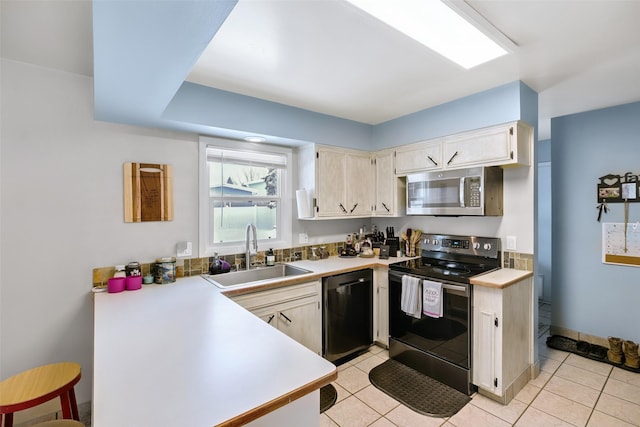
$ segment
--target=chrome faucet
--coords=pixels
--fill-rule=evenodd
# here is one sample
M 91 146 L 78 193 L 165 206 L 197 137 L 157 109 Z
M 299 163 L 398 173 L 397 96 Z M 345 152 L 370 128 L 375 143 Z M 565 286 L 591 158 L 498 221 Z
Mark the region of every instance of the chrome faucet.
M 246 252 L 245 256 L 246 264 L 246 270 L 250 270 L 251 260 L 251 256 L 256 255 L 258 250 L 257 241 L 257 234 L 255 225 L 250 223 L 251 224 L 247 224 L 246 233 Z M 253 239 L 253 250 L 251 250 L 250 244 L 251 236 Z

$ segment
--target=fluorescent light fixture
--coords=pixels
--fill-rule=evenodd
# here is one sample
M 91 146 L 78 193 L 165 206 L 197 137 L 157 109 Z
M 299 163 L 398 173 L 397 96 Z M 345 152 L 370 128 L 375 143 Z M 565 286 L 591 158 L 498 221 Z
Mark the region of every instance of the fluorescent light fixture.
M 513 51 L 516 46 L 464 1 L 412 0 L 345 0 L 353 5 L 419 42 L 443 56 L 467 69 L 489 61 L 508 53 L 506 47 Z M 494 39 L 484 33 L 489 33 Z M 493 40 L 498 39 L 500 44 Z

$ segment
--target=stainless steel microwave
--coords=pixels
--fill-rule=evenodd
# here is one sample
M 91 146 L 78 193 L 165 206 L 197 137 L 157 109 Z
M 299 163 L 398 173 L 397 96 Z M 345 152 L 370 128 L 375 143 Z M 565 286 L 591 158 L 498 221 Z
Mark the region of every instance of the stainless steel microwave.
M 464 216 L 503 216 L 503 170 L 498 167 L 477 167 L 465 169 L 419 173 L 407 175 L 406 192 L 407 207 L 406 214 L 411 215 Z

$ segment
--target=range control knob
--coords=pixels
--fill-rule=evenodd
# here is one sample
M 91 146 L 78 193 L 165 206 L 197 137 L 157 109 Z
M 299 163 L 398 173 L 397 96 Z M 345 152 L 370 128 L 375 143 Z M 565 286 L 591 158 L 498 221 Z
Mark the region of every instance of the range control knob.
M 478 242 L 474 242 L 473 245 L 473 249 L 477 249 L 476 250 L 480 248 L 480 243 Z
M 490 243 L 485 243 L 484 245 L 484 249 L 486 250 L 490 250 L 492 246 Z

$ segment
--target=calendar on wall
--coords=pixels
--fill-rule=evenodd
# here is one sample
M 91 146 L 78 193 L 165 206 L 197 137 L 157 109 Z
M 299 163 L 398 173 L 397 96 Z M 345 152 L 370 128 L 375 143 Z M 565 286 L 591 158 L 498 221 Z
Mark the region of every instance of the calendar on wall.
M 621 265 L 640 267 L 640 222 L 626 224 L 622 223 L 602 223 L 602 263 Z

